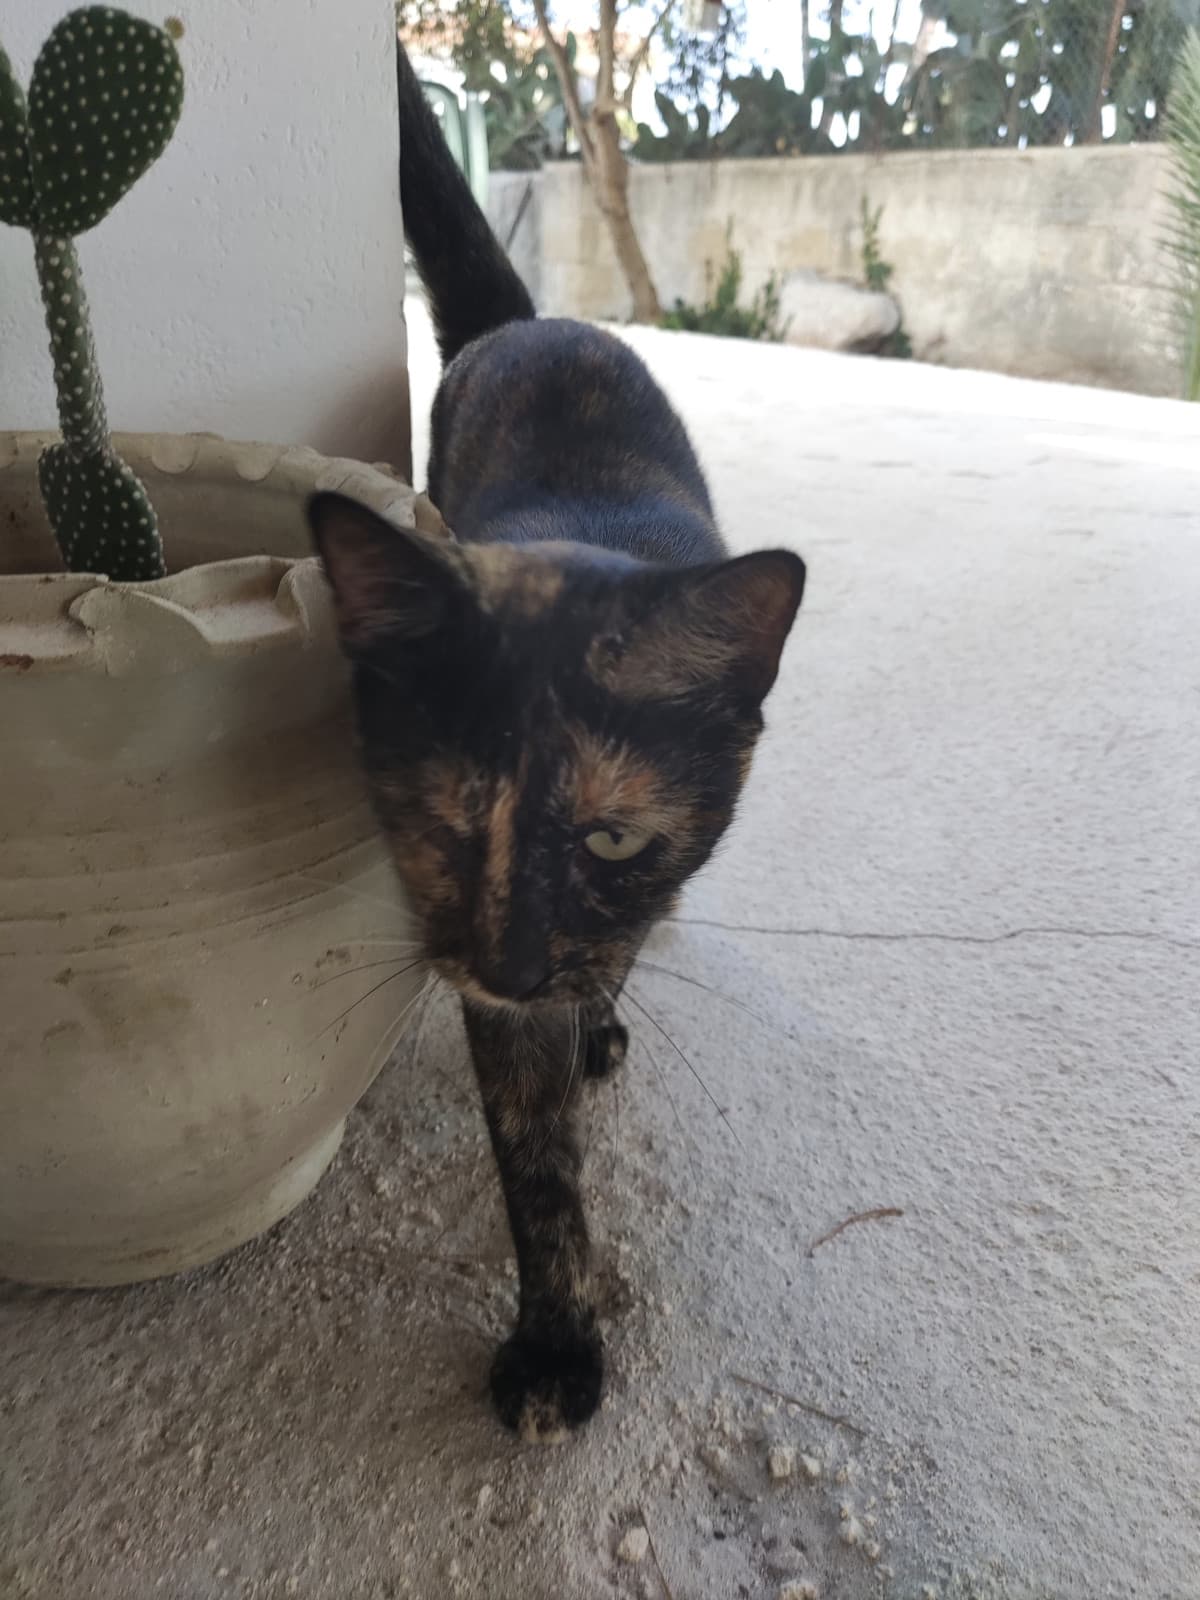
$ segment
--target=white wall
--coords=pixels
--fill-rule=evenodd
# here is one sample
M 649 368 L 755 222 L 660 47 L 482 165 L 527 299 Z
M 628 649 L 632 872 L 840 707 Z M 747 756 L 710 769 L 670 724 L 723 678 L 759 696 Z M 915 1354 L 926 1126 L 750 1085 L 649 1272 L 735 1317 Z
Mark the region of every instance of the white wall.
M 215 431 L 233 437 L 311 444 L 322 450 L 402 463 L 407 451 L 402 229 L 398 207 L 393 0 L 167 0 L 130 0 L 129 8 L 159 23 L 175 10 L 184 22 L 185 103 L 180 126 L 162 158 L 79 247 L 112 424 L 123 429 Z M 53 385 L 28 233 L 0 225 L 0 428 L 56 426 Z M 26 86 L 37 49 L 70 0 L 23 0 L 3 9 L 3 42 Z

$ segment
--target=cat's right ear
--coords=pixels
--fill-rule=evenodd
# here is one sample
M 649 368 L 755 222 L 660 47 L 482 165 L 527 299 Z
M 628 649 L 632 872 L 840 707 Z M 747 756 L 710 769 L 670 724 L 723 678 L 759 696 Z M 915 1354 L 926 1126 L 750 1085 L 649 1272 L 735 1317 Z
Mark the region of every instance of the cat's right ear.
M 442 628 L 454 606 L 466 597 L 456 566 L 428 538 L 396 527 L 357 501 L 333 492 L 317 492 L 308 503 L 308 521 L 334 596 L 335 614 L 343 646 L 350 656 L 364 656 L 382 644 L 424 640 Z

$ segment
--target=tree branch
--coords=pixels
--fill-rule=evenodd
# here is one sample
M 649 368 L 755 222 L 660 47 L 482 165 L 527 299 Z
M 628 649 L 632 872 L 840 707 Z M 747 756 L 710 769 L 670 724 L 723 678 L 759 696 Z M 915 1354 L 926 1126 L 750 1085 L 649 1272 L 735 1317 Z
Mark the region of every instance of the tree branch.
M 654 37 L 672 9 L 676 0 L 665 0 L 664 4 L 654 19 L 630 60 L 627 70 L 628 76 L 626 88 L 618 103 L 622 109 L 632 113 L 632 96 L 637 76 L 646 64 Z
M 617 10 L 616 0 L 600 0 L 600 24 L 598 42 L 598 54 L 599 58 L 596 99 L 598 105 L 611 106 L 614 102 L 614 63 Z
M 551 31 L 544 0 L 534 0 L 534 7 L 544 42 L 554 64 L 569 122 L 579 142 L 584 165 L 590 179 L 594 174 L 595 155 L 588 123 L 579 98 L 578 85 L 574 70 L 564 47 Z

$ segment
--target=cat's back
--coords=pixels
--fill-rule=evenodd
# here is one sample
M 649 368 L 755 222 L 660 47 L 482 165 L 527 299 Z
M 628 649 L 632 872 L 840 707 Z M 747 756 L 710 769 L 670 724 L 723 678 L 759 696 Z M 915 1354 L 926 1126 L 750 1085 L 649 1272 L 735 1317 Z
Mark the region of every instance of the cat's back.
M 429 491 L 456 533 L 463 538 L 505 537 L 494 529 L 517 511 L 570 522 L 588 505 L 596 543 L 620 543 L 619 525 L 638 511 L 676 525 L 668 546 L 686 545 L 689 560 L 717 559 L 723 553 L 704 476 L 680 418 L 640 357 L 617 336 L 593 325 L 562 317 L 510 322 L 466 346 L 446 368 L 433 409 Z M 553 525 L 533 537 L 579 537 L 578 533 Z

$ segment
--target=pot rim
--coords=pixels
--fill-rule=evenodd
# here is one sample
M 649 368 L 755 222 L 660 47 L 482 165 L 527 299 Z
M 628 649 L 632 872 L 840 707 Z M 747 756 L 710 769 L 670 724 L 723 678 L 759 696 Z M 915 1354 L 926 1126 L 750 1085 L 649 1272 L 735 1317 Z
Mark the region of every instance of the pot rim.
M 0 575 L 0 684 L 7 676 L 83 670 L 118 676 L 131 671 L 178 671 L 207 658 L 239 656 L 331 637 L 333 614 L 318 557 L 255 555 L 197 564 L 143 583 L 118 582 L 100 574 L 58 571 Z M 320 489 L 348 494 L 398 526 L 446 537 L 445 526 L 430 504 L 389 468 L 322 454 L 309 447 L 226 440 L 210 432 L 182 433 L 114 433 L 113 447 L 141 475 L 187 477 L 201 494 L 208 487 L 235 491 L 241 485 L 299 500 Z M 34 468 L 43 449 L 61 436 L 50 430 L 0 430 L 0 491 L 5 471 Z

